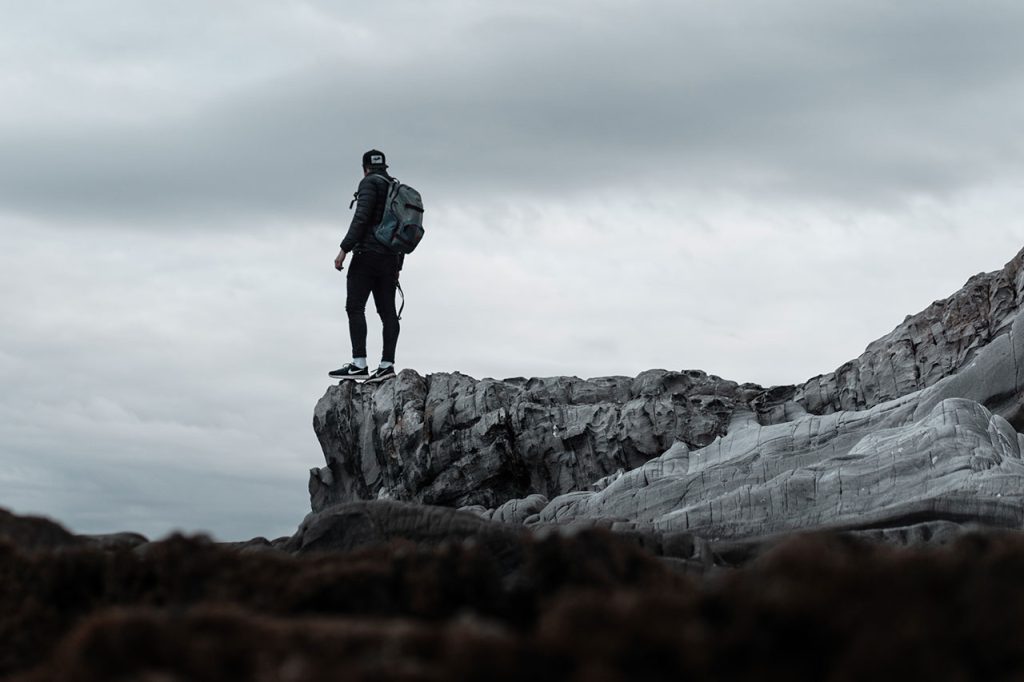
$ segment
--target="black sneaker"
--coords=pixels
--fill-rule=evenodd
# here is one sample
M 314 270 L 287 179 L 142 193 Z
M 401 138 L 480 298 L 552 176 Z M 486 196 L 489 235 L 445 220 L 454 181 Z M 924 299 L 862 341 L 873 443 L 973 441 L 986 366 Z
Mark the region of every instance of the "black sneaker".
M 392 365 L 385 368 L 378 367 L 369 377 L 366 381 L 366 383 L 372 383 L 381 382 L 396 376 L 393 364 Z
M 368 367 L 364 367 L 360 368 L 352 363 L 348 363 L 341 368 L 329 372 L 329 377 L 336 379 L 366 379 L 369 375 Z

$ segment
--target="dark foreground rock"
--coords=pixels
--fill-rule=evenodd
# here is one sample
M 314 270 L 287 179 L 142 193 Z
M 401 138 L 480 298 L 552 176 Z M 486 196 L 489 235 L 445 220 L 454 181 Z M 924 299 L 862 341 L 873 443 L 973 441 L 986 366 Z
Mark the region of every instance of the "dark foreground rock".
M 308 519 L 290 543 L 295 555 L 282 550 L 253 552 L 199 538 L 176 537 L 135 547 L 86 545 L 27 551 L 0 542 L 0 677 L 42 665 L 31 679 L 163 679 L 264 679 L 279 679 L 295 657 L 304 662 L 293 679 L 323 679 L 333 671 L 326 663 L 366 656 L 378 670 L 389 671 L 404 679 L 443 679 L 434 671 L 427 677 L 404 678 L 402 656 L 383 653 L 397 631 L 424 642 L 412 652 L 429 660 L 445 654 L 429 650 L 440 631 L 465 621 L 479 622 L 483 633 L 496 629 L 513 637 L 534 627 L 550 599 L 566 590 L 605 592 L 616 589 L 672 589 L 682 578 L 635 544 L 619 541 L 606 532 L 588 531 L 567 538 L 553 533 L 542 539 L 445 508 L 435 514 L 457 533 L 442 541 L 439 522 L 414 523 L 412 505 L 370 503 L 317 519 Z M 344 633 L 359 635 L 356 643 L 327 655 L 312 644 L 326 631 L 326 650 L 341 645 Z M 348 523 L 355 517 L 380 521 L 377 535 Z M 325 537 L 342 546 L 359 546 L 356 551 L 331 551 Z M 270 645 L 265 638 L 282 638 Z
M 49 519 L 35 516 L 21 516 L 13 514 L 4 509 L 0 509 L 0 543 L 6 543 L 20 548 L 24 551 L 55 549 L 65 547 L 83 546 L 88 543 L 86 539 L 75 535 L 57 523 Z
M 257 552 L 195 538 L 176 537 L 131 548 L 124 543 L 26 550 L 0 542 L 0 676 L 20 681 L 195 680 L 426 680 L 837 679 L 1015 679 L 1024 673 L 1024 538 L 1013 532 L 951 533 L 941 547 L 901 549 L 849 535 L 821 534 L 789 538 L 749 554 L 745 565 L 701 579 L 681 575 L 629 537 L 595 529 L 541 534 L 508 527 L 506 556 L 500 557 L 469 528 L 486 534 L 497 524 L 443 509 L 419 525 L 406 513 L 416 506 L 371 503 L 308 520 L 289 542 L 296 555 L 280 549 Z M 319 526 L 336 526 L 328 535 L 355 551 L 301 550 Z M 458 540 L 440 541 L 436 533 L 441 526 L 460 527 Z

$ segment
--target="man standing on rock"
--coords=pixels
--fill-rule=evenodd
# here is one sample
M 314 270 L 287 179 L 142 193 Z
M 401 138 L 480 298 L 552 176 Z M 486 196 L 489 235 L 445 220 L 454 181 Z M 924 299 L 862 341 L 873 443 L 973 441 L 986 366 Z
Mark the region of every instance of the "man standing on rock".
M 369 382 L 380 382 L 395 376 L 394 361 L 400 326 L 395 306 L 395 297 L 403 256 L 397 255 L 375 238 L 374 230 L 381 222 L 392 177 L 386 172 L 388 167 L 384 153 L 373 148 L 362 156 L 363 177 L 355 195 L 355 213 L 335 261 L 335 268 L 340 271 L 348 253 L 354 253 L 348 273 L 346 309 L 352 346 L 352 362 L 328 373 L 330 377 L 340 379 L 365 379 Z M 378 313 L 383 323 L 383 352 L 379 367 L 371 374 L 368 369 L 366 348 L 367 326 L 365 315 L 365 306 L 371 293 Z

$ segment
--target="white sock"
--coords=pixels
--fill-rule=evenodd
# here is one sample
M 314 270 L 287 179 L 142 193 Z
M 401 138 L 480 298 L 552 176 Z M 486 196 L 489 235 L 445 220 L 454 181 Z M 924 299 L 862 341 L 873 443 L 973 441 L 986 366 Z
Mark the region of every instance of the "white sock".
M 353 358 L 353 363 L 357 368 L 362 369 L 367 367 L 367 361 L 365 357 L 358 358 Z
M 387 368 L 393 366 L 394 363 L 392 362 L 385 361 L 381 361 L 378 367 L 382 369 Z

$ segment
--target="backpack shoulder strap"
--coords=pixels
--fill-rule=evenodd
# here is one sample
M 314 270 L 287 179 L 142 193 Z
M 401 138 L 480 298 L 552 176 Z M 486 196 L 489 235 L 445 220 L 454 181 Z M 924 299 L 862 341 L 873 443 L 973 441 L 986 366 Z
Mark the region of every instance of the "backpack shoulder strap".
M 393 184 L 398 182 L 396 178 L 390 177 L 377 172 L 369 174 L 372 175 L 376 175 L 384 179 L 389 185 L 389 189 Z M 358 198 L 358 190 L 353 193 L 353 198 L 349 205 L 349 209 L 352 209 L 356 203 Z

